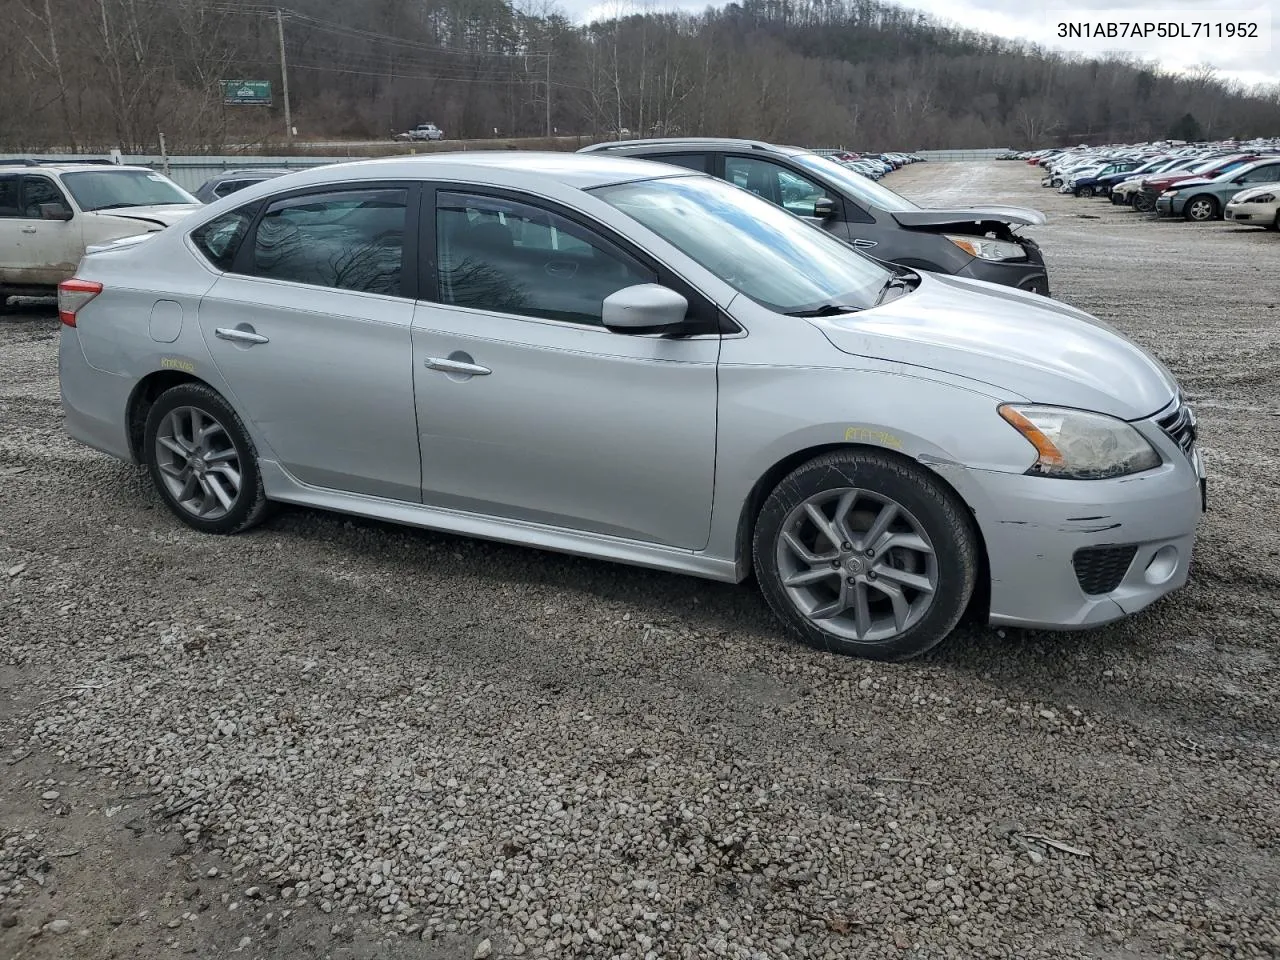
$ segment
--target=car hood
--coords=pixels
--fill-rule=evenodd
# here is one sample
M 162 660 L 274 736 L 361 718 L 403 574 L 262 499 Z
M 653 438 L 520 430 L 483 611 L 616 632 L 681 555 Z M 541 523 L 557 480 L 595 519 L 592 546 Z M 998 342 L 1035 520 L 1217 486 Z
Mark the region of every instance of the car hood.
M 1175 180 L 1165 185 L 1162 189 L 1169 189 L 1175 187 L 1179 189 L 1187 187 L 1194 187 L 1215 183 L 1211 178 L 1203 177 L 1190 177 Z
M 1176 379 L 1160 361 L 1106 323 L 1064 303 L 1005 286 L 924 272 L 916 290 L 875 309 L 812 320 L 838 350 L 846 353 L 942 371 L 993 386 L 1029 401 L 1076 407 L 1132 420 L 1147 417 L 1166 406 L 1177 393 Z
M 980 221 L 996 221 L 1019 225 L 1044 224 L 1048 217 L 1040 211 L 1025 207 L 991 204 L 981 206 L 947 209 L 924 209 L 891 213 L 894 218 L 903 227 L 942 227 L 961 224 L 969 224 Z
M 1152 189 L 1159 190 L 1167 189 L 1171 186 L 1178 185 L 1185 181 L 1196 180 L 1207 182 L 1210 178 L 1201 175 L 1189 174 L 1180 174 L 1146 179 L 1146 185 Z
M 196 211 L 204 209 L 204 204 L 183 204 L 127 207 L 88 213 L 89 216 L 129 219 L 156 224 L 162 227 L 170 226 Z

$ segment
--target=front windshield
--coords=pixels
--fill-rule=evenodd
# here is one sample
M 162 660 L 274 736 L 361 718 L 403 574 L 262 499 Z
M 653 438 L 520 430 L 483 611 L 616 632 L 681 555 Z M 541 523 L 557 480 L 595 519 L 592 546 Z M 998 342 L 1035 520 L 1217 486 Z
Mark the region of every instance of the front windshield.
M 849 197 L 861 205 L 890 212 L 905 212 L 923 209 L 889 189 L 850 170 L 837 163 L 816 154 L 801 153 L 792 156 L 791 160 L 803 168 L 837 184 Z
M 82 210 L 88 212 L 118 208 L 159 205 L 198 204 L 198 200 L 161 174 L 140 170 L 104 170 L 64 173 L 62 179 Z
M 809 311 L 832 305 L 864 310 L 874 305 L 893 273 L 817 227 L 746 190 L 712 177 L 696 176 L 639 181 L 597 188 L 590 192 L 643 225 L 734 288 L 768 309 L 781 313 Z

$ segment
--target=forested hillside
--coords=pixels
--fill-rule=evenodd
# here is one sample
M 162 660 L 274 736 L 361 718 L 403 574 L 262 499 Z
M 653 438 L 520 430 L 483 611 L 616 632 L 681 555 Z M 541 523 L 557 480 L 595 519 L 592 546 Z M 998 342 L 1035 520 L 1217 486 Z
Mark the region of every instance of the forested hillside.
M 693 16 L 625 8 L 613 19 L 578 27 L 543 0 L 516 6 L 505 0 L 289 0 L 281 18 L 295 125 L 301 137 L 381 137 L 420 122 L 435 121 L 452 137 L 575 135 L 607 136 L 612 131 L 750 136 L 791 142 L 913 149 L 1149 139 L 1190 130 L 1211 138 L 1280 134 L 1280 90 L 1244 91 L 1219 82 L 1208 69 L 1193 77 L 1170 76 L 1138 63 L 1075 60 L 940 24 L 911 11 L 872 0 L 750 0 Z M 216 149 L 229 142 L 284 137 L 276 8 L 245 0 L 0 0 L 0 143 L 11 148 L 46 147 L 154 149 L 162 130 L 171 150 Z M 272 106 L 223 106 L 219 80 L 271 80 L 276 100 Z

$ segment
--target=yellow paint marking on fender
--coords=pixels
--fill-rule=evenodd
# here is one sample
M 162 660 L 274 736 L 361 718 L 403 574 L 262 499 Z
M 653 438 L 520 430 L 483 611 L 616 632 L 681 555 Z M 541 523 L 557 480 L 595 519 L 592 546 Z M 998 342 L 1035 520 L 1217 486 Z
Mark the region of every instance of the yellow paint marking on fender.
M 845 429 L 844 438 L 845 442 L 869 442 L 900 449 L 903 445 L 901 439 L 891 433 L 870 428 L 851 426 Z

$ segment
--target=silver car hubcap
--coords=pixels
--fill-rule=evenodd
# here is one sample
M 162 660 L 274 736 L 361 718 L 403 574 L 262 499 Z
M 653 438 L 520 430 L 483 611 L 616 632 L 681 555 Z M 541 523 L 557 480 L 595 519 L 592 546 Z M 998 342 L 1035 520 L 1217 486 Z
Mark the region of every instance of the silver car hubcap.
M 792 510 L 785 520 L 776 544 L 776 560 L 784 589 L 797 610 L 823 630 L 851 640 L 877 642 L 893 639 L 918 623 L 931 606 L 938 584 L 937 560 L 932 544 L 920 522 L 903 505 L 882 494 L 851 487 L 817 493 Z
M 1208 219 L 1211 213 L 1211 205 L 1206 201 L 1198 201 L 1192 204 L 1191 211 L 1192 218 L 1196 220 L 1203 220 Z
M 241 493 L 242 477 L 239 454 L 224 426 L 206 412 L 193 407 L 177 407 L 162 419 L 157 433 L 155 455 L 158 469 L 166 488 L 183 510 L 202 520 L 216 520 L 222 518 L 233 508 Z

